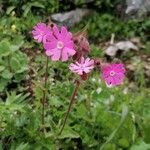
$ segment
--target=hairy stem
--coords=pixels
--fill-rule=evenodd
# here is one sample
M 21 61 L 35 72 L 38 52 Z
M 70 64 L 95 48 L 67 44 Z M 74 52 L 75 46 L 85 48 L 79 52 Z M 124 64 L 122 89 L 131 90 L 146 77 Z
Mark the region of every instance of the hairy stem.
M 46 62 L 46 67 L 44 81 L 44 88 L 43 92 L 42 105 L 42 112 L 41 119 L 42 125 L 44 128 L 45 122 L 45 108 L 46 94 L 47 81 L 48 77 L 48 56 Z
M 59 134 L 61 135 L 61 133 L 62 133 L 64 128 L 66 124 L 67 119 L 71 110 L 71 108 L 75 99 L 75 97 L 79 88 L 80 83 L 81 82 L 77 80 L 76 79 L 75 84 L 74 90 L 71 97 L 69 107 L 68 105 L 68 110 L 67 110 L 63 124 Z

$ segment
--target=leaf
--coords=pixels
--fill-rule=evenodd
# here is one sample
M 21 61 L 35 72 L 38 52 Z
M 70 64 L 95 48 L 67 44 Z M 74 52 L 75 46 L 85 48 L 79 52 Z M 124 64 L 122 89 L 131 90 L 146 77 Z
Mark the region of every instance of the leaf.
M 16 71 L 20 69 L 20 63 L 17 59 L 13 57 L 10 61 L 11 69 L 16 72 Z
M 133 145 L 130 150 L 150 150 L 150 144 L 146 144 L 146 143 L 142 141 L 137 145 Z
M 87 115 L 87 110 L 85 106 L 86 105 L 80 104 L 77 108 L 77 116 L 80 118 L 84 118 L 84 119 L 88 118 Z
M 120 146 L 124 148 L 128 148 L 129 147 L 129 143 L 127 139 L 123 138 L 118 141 L 119 146 Z
M 72 139 L 73 138 L 79 138 L 80 136 L 78 133 L 69 128 L 66 127 L 68 126 L 66 126 L 62 133 L 59 137 L 59 139 L 63 139 L 68 138 Z
M 12 11 L 15 9 L 15 6 L 11 6 L 7 8 L 6 13 L 8 16 L 11 12 Z
M 15 77 L 14 81 L 18 83 L 25 78 L 25 74 L 21 73 L 18 73 L 14 75 L 14 79 Z
M 0 72 L 1 72 L 6 68 L 4 66 L 0 66 Z
M 114 137 L 124 122 L 127 116 L 128 112 L 128 107 L 126 106 L 124 106 L 122 110 L 121 120 L 118 126 L 111 134 L 108 138 L 106 142 L 100 147 L 100 150 L 104 149 L 105 145 L 111 141 Z
M 28 3 L 22 7 L 24 11 L 23 16 L 26 17 L 27 17 L 27 15 L 31 9 L 31 5 Z
M 1 43 L 0 41 L 0 56 L 8 56 L 11 52 L 10 47 L 10 43 L 6 41 L 2 41 Z
M 146 143 L 150 143 L 150 118 L 149 117 L 145 117 L 143 126 L 144 140 Z
M 2 92 L 7 85 L 8 81 L 7 79 L 0 78 L 0 92 Z
M 24 142 L 21 143 L 17 145 L 15 143 L 12 145 L 10 150 L 25 150 L 29 149 L 29 144 L 27 143 L 22 143 Z
M 31 6 L 42 8 L 44 8 L 46 7 L 42 4 L 38 2 L 35 2 L 31 3 Z
M 44 5 L 40 4 L 42 3 L 36 2 L 31 2 L 27 3 L 27 4 L 23 6 L 24 11 L 23 16 L 26 17 L 27 17 L 28 14 L 32 7 L 34 7 L 45 8 Z
M 13 76 L 13 74 L 8 70 L 4 70 L 1 75 L 4 79 L 11 79 Z
M 63 102 L 59 99 L 61 98 L 54 96 L 56 97 L 52 96 L 50 98 L 50 105 L 53 106 L 59 107 L 63 105 Z
M 10 105 L 14 103 L 15 104 L 20 104 L 18 105 L 24 104 L 25 101 L 26 103 L 26 100 L 29 95 L 29 93 L 25 94 L 26 95 L 20 94 L 16 94 L 16 92 L 10 92 L 12 93 L 7 93 L 7 98 L 5 103 L 6 105 Z

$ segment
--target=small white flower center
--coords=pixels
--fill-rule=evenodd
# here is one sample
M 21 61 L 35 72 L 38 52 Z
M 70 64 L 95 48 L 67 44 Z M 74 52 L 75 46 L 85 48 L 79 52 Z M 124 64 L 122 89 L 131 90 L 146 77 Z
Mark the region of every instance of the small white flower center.
M 110 71 L 110 76 L 114 76 L 116 73 L 114 71 Z
M 60 41 L 57 42 L 57 47 L 58 49 L 62 49 L 64 47 L 64 43 Z

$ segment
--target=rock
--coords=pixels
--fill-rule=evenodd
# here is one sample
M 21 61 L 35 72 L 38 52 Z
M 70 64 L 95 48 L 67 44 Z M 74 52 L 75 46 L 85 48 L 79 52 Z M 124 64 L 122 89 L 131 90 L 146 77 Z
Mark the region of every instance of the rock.
M 120 41 L 120 42 L 113 44 L 107 48 L 105 50 L 105 54 L 109 56 L 115 56 L 119 50 L 123 51 L 124 53 L 129 51 L 130 50 L 138 50 L 138 47 L 131 42 L 129 41 Z
M 61 24 L 62 26 L 62 24 L 68 27 L 68 28 L 73 26 L 81 21 L 83 17 L 89 14 L 89 10 L 87 9 L 79 9 L 80 8 L 67 12 L 63 13 L 59 13 L 51 15 L 51 20 L 55 23 Z
M 116 45 L 112 45 L 110 46 L 105 50 L 105 54 L 109 56 L 115 56 L 118 50 L 118 47 L 114 46 Z
M 138 50 L 138 49 L 132 42 L 128 41 L 123 41 L 116 43 L 116 48 L 117 46 L 119 50 L 128 51 L 132 49 L 133 50 Z
M 129 19 L 130 18 L 142 18 L 143 16 L 147 16 L 147 15 L 150 11 L 150 0 L 126 0 L 126 3 L 127 7 L 125 12 Z

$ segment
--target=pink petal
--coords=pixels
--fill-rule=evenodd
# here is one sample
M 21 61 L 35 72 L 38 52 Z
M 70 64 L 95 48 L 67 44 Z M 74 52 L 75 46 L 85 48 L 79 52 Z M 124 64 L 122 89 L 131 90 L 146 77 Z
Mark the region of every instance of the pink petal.
M 123 64 L 112 64 L 112 67 L 115 71 L 116 72 L 120 73 L 119 72 L 125 73 L 125 69 Z
M 71 41 L 65 43 L 65 46 L 71 49 L 73 49 L 74 45 L 73 41 L 69 40 Z
M 53 54 L 54 53 L 50 50 L 46 50 L 45 52 L 47 56 L 52 56 Z
M 91 70 L 88 68 L 84 68 L 84 72 L 87 73 L 89 73 Z
M 51 34 L 46 34 L 46 38 L 48 42 L 55 41 L 56 41 L 56 38 Z
M 118 78 L 121 80 L 123 80 L 125 77 L 126 76 L 122 73 L 117 73 L 116 76 Z
M 59 31 L 58 27 L 55 25 L 53 28 L 54 35 L 58 38 L 60 34 Z
M 68 55 L 67 50 L 66 52 L 63 48 L 62 53 L 62 59 L 61 59 L 63 62 L 68 60 Z
M 79 63 L 84 64 L 85 59 L 83 58 L 85 57 L 81 57 L 81 62 Z
M 65 40 L 66 42 L 71 40 L 72 38 L 72 33 L 70 32 L 68 32 L 65 38 Z
M 67 47 L 64 47 L 63 51 L 64 50 L 69 54 L 67 55 L 72 56 L 77 52 L 75 50 Z
M 61 29 L 61 35 L 65 38 L 68 32 L 66 28 L 67 27 L 62 26 Z
M 85 61 L 85 63 L 88 63 L 90 60 L 90 58 L 86 58 Z
M 119 78 L 113 77 L 113 84 L 112 82 L 113 86 L 119 85 L 121 82 L 121 80 L 117 79 Z
M 54 49 L 52 57 L 53 62 L 54 61 L 58 61 L 59 60 L 61 55 L 61 51 L 58 49 Z
M 52 41 L 54 42 L 48 42 L 44 43 L 44 47 L 46 50 L 50 50 L 56 48 L 56 41 Z
M 83 75 L 83 71 L 84 70 L 80 69 L 76 71 L 79 75 Z
M 84 70 L 85 73 L 89 73 L 94 67 L 95 66 L 91 66 L 89 67 L 85 67 Z
M 40 38 L 40 35 L 38 35 L 36 36 L 32 37 L 36 40 Z
M 37 40 L 39 43 L 42 42 L 42 36 L 39 36 L 39 38 Z
M 86 58 L 85 63 L 85 67 L 92 66 L 93 66 L 94 69 L 94 60 L 88 60 L 90 59 L 87 60 Z
M 32 33 L 34 36 L 38 35 L 39 33 L 37 31 L 33 30 Z
M 104 79 L 110 76 L 110 71 L 107 71 L 103 70 L 102 75 Z
M 73 65 L 70 65 L 69 68 L 72 72 L 76 72 L 78 69 L 78 67 Z
M 75 64 L 78 66 L 80 66 L 79 62 L 76 61 Z
M 46 24 L 44 23 L 39 23 L 38 22 L 37 27 L 42 28 L 46 28 Z
M 107 77 L 109 78 L 105 78 L 105 80 L 107 85 L 114 85 L 114 82 L 112 77 Z
M 43 43 L 46 43 L 47 41 L 46 35 L 44 36 L 43 37 Z

